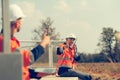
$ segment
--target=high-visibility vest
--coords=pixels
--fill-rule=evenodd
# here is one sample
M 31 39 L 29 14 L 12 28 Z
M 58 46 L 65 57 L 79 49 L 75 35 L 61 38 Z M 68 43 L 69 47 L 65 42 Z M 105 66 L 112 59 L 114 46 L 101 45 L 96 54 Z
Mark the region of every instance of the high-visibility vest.
M 14 37 L 12 37 L 10 41 L 10 42 L 11 51 L 13 52 L 18 48 L 20 47 L 20 44 L 18 40 Z M 3 46 L 2 48 L 3 42 L 3 37 L 4 36 L 0 35 L 0 44 L 1 48 L 0 46 L 0 52 L 3 52 Z
M 20 54 L 21 53 L 23 57 L 23 61 L 22 74 L 22 80 L 30 80 L 29 75 L 28 67 L 30 63 L 30 52 L 26 50 L 20 50 Z M 18 40 L 14 37 L 12 39 L 11 37 L 10 44 L 12 53 L 13 52 L 18 48 L 20 47 L 20 44 Z M 3 46 L 2 48 L 3 42 L 3 36 L 0 35 L 0 52 L 4 51 L 3 50 Z
M 29 74 L 30 76 L 29 72 L 28 67 L 30 64 L 30 52 L 27 50 L 21 50 L 20 53 L 21 53 L 23 57 L 23 61 L 22 74 L 23 79 L 21 80 L 30 80 Z
M 63 51 L 64 52 L 60 55 L 58 55 L 58 60 L 57 67 L 59 67 L 63 66 L 70 67 L 72 68 L 75 62 L 74 63 L 74 58 L 76 50 L 76 46 L 72 47 L 74 48 L 71 48 L 67 47 L 69 48 L 64 48 Z M 63 47 L 67 44 L 60 44 L 59 48 L 60 47 L 63 46 Z

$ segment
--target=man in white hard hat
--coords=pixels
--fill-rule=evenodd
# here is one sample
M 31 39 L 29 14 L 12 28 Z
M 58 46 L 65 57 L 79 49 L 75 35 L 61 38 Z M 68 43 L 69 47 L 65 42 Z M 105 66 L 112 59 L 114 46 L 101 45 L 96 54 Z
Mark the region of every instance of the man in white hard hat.
M 75 48 L 77 48 L 76 45 L 75 44 L 76 40 L 76 36 L 72 33 L 70 34 L 66 37 L 66 44 L 70 47 L 71 47 L 75 46 Z
M 20 52 L 23 56 L 23 65 L 22 69 L 23 79 L 21 80 L 30 80 L 30 76 L 28 68 L 29 65 L 34 62 L 44 53 L 44 49 L 50 42 L 50 37 L 45 35 L 48 33 L 44 32 L 42 37 L 42 41 L 40 42 L 39 42 L 38 46 L 37 46 L 30 51 L 26 50 L 19 50 Z M 20 43 L 16 38 L 14 35 L 15 35 L 15 33 L 19 32 L 22 24 L 22 21 L 25 16 L 21 9 L 18 5 L 14 4 L 13 4 L 11 5 L 10 6 L 10 21 L 11 33 L 11 37 L 10 44 L 12 53 L 13 52 L 18 51 L 19 46 L 20 48 Z M 2 29 L 0 37 L 0 46 L 4 45 L 3 44 L 3 38 L 2 34 L 4 30 Z M 0 52 L 4 51 L 3 50 L 3 47 L 0 47 Z
M 57 68 L 56 75 L 62 77 L 77 77 L 81 80 L 81 79 L 84 80 L 92 80 L 92 77 L 88 74 L 80 73 L 79 71 L 79 73 L 74 70 L 74 68 L 76 64 L 76 62 L 80 60 L 80 55 L 76 55 L 77 51 L 77 47 L 75 43 L 76 41 L 76 36 L 73 34 L 69 34 L 66 38 L 66 42 L 63 43 L 58 46 L 57 51 L 58 59 Z
M 76 36 L 72 33 L 70 33 L 70 34 L 65 37 L 68 38 L 72 38 L 76 39 Z

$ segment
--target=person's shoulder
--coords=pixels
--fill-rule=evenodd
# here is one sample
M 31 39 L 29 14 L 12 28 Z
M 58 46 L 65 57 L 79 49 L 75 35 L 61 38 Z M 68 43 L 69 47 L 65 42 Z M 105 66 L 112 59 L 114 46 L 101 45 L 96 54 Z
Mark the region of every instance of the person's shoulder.
M 12 40 L 20 42 L 19 41 L 16 37 L 13 37 L 15 36 L 11 37 L 11 41 Z
M 60 42 L 59 47 L 62 47 L 66 45 L 65 43 L 61 43 Z
M 2 34 L 0 34 L 0 40 L 4 39 L 3 38 Z
M 59 46 L 61 46 L 66 45 L 64 43 L 60 43 Z
M 63 43 L 60 43 L 59 46 L 63 45 Z

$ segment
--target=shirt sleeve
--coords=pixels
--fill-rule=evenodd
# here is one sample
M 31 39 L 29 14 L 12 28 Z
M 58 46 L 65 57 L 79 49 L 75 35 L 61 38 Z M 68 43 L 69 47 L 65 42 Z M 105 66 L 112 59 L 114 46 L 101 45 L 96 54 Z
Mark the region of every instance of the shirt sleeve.
M 75 55 L 74 58 L 74 59 L 77 63 L 80 59 L 80 55 Z
M 31 50 L 31 56 L 32 62 L 35 62 L 44 52 L 44 48 L 40 45 L 37 46 Z
M 57 51 L 57 55 L 61 55 L 63 52 L 63 48 L 59 48 L 58 46 Z

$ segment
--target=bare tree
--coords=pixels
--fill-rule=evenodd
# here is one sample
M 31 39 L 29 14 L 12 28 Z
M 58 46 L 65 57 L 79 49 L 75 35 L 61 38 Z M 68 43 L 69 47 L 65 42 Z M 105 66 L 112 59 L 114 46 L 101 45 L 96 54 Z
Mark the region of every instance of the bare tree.
M 59 40 L 60 36 L 60 34 L 55 32 L 55 30 L 56 28 L 52 26 L 53 22 L 54 21 L 50 19 L 52 18 L 48 17 L 46 19 L 41 21 L 41 25 L 37 28 L 36 27 L 33 31 L 34 35 L 33 39 L 36 39 L 34 40 L 38 39 L 39 40 L 41 38 L 42 34 L 45 30 L 47 30 L 48 34 L 51 38 L 51 40 Z
M 40 40 L 43 32 L 46 30 L 47 30 L 48 34 L 46 35 L 49 35 L 51 39 L 51 41 L 54 40 L 59 40 L 60 36 L 60 33 L 56 33 L 55 30 L 56 28 L 52 26 L 53 22 L 54 21 L 50 19 L 52 18 L 48 17 L 47 18 L 41 21 L 41 25 L 37 28 L 36 27 L 33 31 L 34 35 L 33 40 Z M 38 63 L 39 61 L 42 62 L 47 62 L 48 60 L 48 55 L 49 57 L 48 53 L 49 53 L 48 49 L 49 51 L 48 46 L 45 51 L 45 54 L 41 57 L 40 58 L 39 60 L 38 58 Z M 51 45 L 55 45 L 53 46 L 55 48 L 54 46 L 57 46 L 56 45 L 56 43 L 52 42 Z M 54 49 L 52 49 L 54 50 L 53 52 L 54 54 L 56 49 Z

